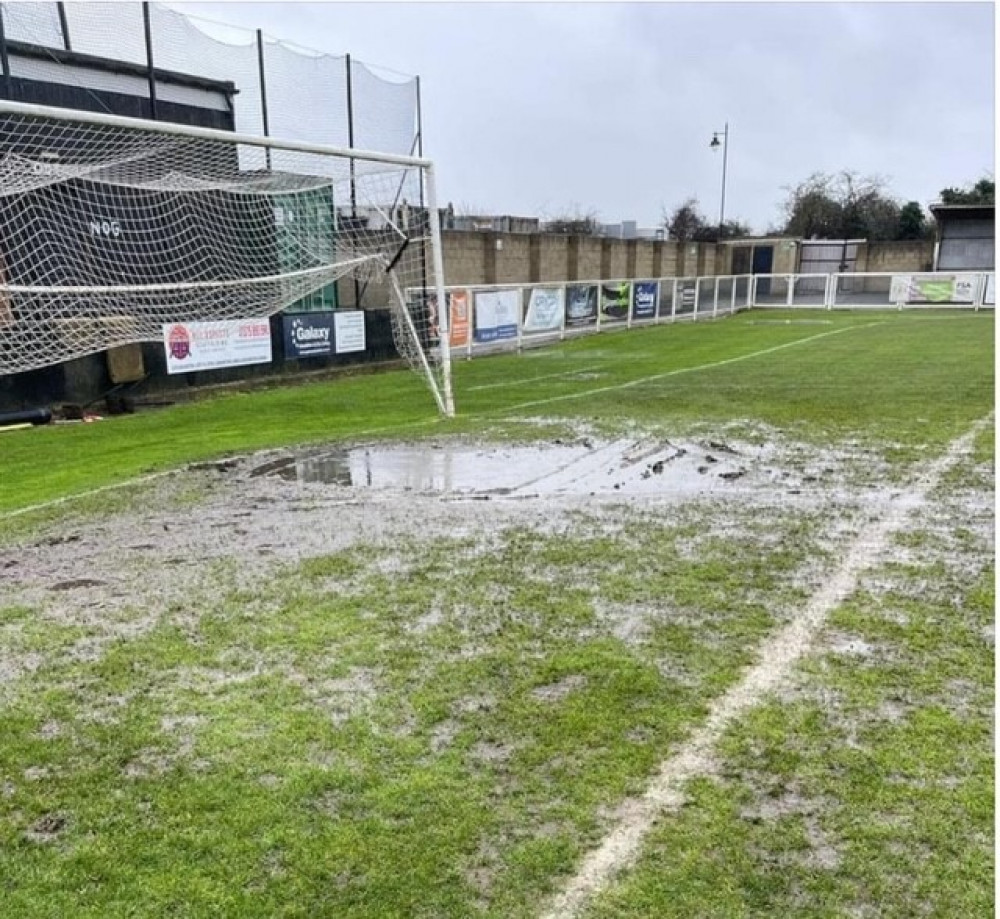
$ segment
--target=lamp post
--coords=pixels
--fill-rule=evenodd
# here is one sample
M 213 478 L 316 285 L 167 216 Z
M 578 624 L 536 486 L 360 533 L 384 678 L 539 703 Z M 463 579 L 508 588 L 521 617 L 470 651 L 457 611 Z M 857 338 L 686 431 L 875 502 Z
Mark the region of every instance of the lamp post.
M 721 235 L 724 223 L 726 188 L 727 167 L 728 149 L 728 123 L 726 121 L 723 132 L 714 132 L 710 145 L 710 149 L 717 150 L 721 145 L 723 154 L 721 196 L 719 226 L 720 237 Z

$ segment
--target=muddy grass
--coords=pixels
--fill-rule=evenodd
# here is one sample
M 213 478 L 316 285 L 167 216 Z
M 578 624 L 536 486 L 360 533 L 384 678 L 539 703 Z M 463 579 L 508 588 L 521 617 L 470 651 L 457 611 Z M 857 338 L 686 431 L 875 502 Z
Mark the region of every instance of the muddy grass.
M 250 915 L 293 897 L 312 904 L 333 876 L 338 915 L 378 915 L 384 906 L 407 913 L 408 893 L 392 880 L 401 860 L 412 859 L 436 893 L 426 895 L 434 915 L 529 914 L 614 822 L 619 808 L 745 666 L 762 638 L 795 617 L 869 518 L 898 492 L 880 455 L 857 443 L 825 450 L 783 440 L 774 430 L 742 426 L 675 440 L 643 434 L 607 439 L 583 427 L 547 447 L 462 441 L 257 454 L 175 472 L 108 504 L 47 522 L 23 521 L 0 535 L 0 700 L 25 740 L 4 762 L 0 839 L 92 849 L 105 834 L 118 780 L 139 821 L 150 798 L 201 795 L 227 774 L 264 815 L 272 808 L 288 826 L 252 857 L 234 850 L 216 866 L 201 866 L 206 890 L 235 871 L 278 899 L 226 901 Z M 987 495 L 974 486 L 954 494 L 953 511 L 900 553 L 932 550 L 956 571 L 980 569 L 968 556 L 992 510 Z M 843 856 L 816 816 L 824 798 L 793 789 L 742 806 L 748 822 L 801 817 L 814 870 L 833 870 Z M 834 666 L 862 666 L 892 652 L 890 641 L 839 625 L 825 638 Z M 57 891 L 76 875 L 65 866 L 28 860 L 17 869 L 17 915 L 32 915 L 31 897 Z M 338 869 L 321 869 L 291 836 L 307 828 L 344 857 Z M 386 844 L 383 856 L 351 849 L 350 838 L 366 829 Z M 99 914 L 111 881 L 94 889 L 80 914 Z M 878 710 L 888 721 L 906 716 L 905 700 L 889 699 Z M 158 834 L 179 826 L 163 798 Z M 883 570 L 865 581 L 871 591 L 897 582 Z M 437 808 L 443 812 L 436 833 L 420 833 Z M 56 784 L 40 795 L 37 769 Z M 216 804 L 227 821 L 240 803 Z M 209 833 L 198 819 L 184 832 Z

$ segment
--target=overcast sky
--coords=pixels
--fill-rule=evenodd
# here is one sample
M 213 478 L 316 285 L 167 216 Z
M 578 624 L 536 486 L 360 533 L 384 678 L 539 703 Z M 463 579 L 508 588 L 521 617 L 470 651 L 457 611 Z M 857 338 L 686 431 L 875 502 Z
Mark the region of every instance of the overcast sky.
M 172 7 L 247 27 L 330 53 L 345 54 L 421 77 L 425 151 L 438 164 L 440 197 L 462 211 L 550 217 L 593 212 L 606 223 L 633 218 L 645 227 L 659 224 L 662 212 L 694 196 L 709 219 L 718 220 L 722 158 L 708 143 L 728 120 L 730 132 L 726 217 L 741 219 L 760 232 L 779 222 L 786 187 L 818 171 L 852 170 L 885 178 L 892 195 L 927 205 L 944 186 L 969 184 L 994 168 L 994 11 L 992 3 L 308 3 L 183 2 Z

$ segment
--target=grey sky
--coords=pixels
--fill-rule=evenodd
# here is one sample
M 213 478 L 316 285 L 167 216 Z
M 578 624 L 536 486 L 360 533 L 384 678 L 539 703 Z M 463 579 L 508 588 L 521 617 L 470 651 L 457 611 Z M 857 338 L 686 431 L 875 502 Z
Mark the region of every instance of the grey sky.
M 943 186 L 968 184 L 994 169 L 994 12 L 992 3 L 233 3 L 187 2 L 170 4 L 181 10 L 248 27 L 331 53 L 350 53 L 361 60 L 421 76 L 426 153 L 438 163 L 441 199 L 468 211 L 547 216 L 593 211 L 605 222 L 634 218 L 647 227 L 659 222 L 661 213 L 693 195 L 710 219 L 717 220 L 722 162 L 708 147 L 713 132 L 731 124 L 726 216 L 747 221 L 758 232 L 779 221 L 784 189 L 816 171 L 854 170 L 884 177 L 894 195 L 928 204 Z

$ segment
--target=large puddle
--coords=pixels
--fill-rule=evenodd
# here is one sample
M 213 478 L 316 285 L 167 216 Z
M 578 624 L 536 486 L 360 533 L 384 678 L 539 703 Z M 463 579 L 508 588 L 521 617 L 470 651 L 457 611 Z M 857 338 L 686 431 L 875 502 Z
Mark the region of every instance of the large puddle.
M 251 477 L 268 476 L 301 483 L 328 483 L 362 489 L 403 489 L 417 492 L 463 495 L 527 497 L 555 495 L 640 494 L 696 494 L 726 487 L 750 474 L 755 464 L 751 458 L 722 442 L 680 445 L 662 441 L 620 439 L 612 442 L 583 442 L 542 446 L 402 445 L 374 445 L 329 452 L 285 457 L 256 466 L 250 473 Z

